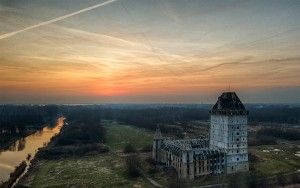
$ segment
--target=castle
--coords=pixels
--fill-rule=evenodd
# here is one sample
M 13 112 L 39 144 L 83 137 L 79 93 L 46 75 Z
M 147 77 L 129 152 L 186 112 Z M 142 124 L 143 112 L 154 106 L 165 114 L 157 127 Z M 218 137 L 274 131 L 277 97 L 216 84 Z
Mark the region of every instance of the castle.
M 235 92 L 224 92 L 218 99 L 216 103 L 212 108 L 210 112 L 210 128 L 209 139 L 190 139 L 172 140 L 163 137 L 158 127 L 154 136 L 152 156 L 157 163 L 166 167 L 173 167 L 177 172 L 179 178 L 184 178 L 193 179 L 200 176 L 212 174 L 219 174 L 223 173 L 228 174 L 239 172 L 248 171 L 249 167 L 248 162 L 247 137 L 247 122 L 248 112 L 238 97 Z

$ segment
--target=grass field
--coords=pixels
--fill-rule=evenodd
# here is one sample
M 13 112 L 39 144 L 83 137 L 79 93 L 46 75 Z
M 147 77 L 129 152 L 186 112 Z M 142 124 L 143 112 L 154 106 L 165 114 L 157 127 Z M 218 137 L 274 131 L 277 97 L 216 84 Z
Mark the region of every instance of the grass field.
M 150 183 L 144 178 L 129 179 L 126 173 L 124 159 L 119 154 L 127 143 L 130 143 L 137 148 L 142 148 L 152 143 L 153 136 L 153 132 L 137 128 L 133 126 L 124 125 L 111 121 L 102 121 L 107 130 L 106 139 L 106 144 L 110 147 L 111 152 L 99 155 L 53 160 L 43 160 L 38 162 L 36 171 L 27 178 L 27 182 L 29 182 L 30 187 L 113 187 L 152 187 Z M 255 173 L 265 176 L 272 176 L 279 173 L 292 172 L 300 169 L 300 157 L 294 155 L 300 149 L 294 143 L 281 143 L 277 145 L 267 146 L 260 146 L 250 147 L 248 151 L 259 157 L 259 161 L 252 164 L 255 169 Z M 190 184 L 194 186 L 209 184 L 220 182 L 227 183 L 229 178 L 225 176 L 218 177 L 214 176 L 200 177 Z M 158 172 L 148 175 L 162 185 L 166 185 L 166 174 L 162 172 Z M 142 156 L 143 160 L 151 155 L 143 154 Z M 149 170 L 145 167 L 145 173 Z
M 259 157 L 260 161 L 254 163 L 253 165 L 257 173 L 267 176 L 276 175 L 274 174 L 292 172 L 296 171 L 300 169 L 300 157 L 295 155 L 296 152 L 299 151 L 299 148 L 291 146 L 287 144 L 277 144 L 279 145 L 262 146 L 250 147 L 249 151 L 253 153 Z
M 125 170 L 124 163 L 123 159 L 110 153 L 94 156 L 90 156 L 79 158 L 72 158 L 56 160 L 44 161 L 39 162 L 38 170 L 35 175 L 30 186 L 34 188 L 47 187 L 105 187 L 151 187 L 148 182 L 141 178 L 132 179 L 128 179 Z
M 133 179 L 128 178 L 126 171 L 125 162 L 123 158 L 115 154 L 114 151 L 122 150 L 126 143 L 132 143 L 137 148 L 141 148 L 144 146 L 152 143 L 153 133 L 130 126 L 126 125 L 121 125 L 115 122 L 105 121 L 104 123 L 107 130 L 107 145 L 111 148 L 111 152 L 103 154 L 82 157 L 78 157 L 54 160 L 42 160 L 36 163 L 35 170 L 26 179 L 26 184 L 34 188 L 49 187 L 59 187 L 63 188 L 68 187 L 98 187 L 96 188 L 107 187 L 152 187 L 148 181 L 142 177 Z
M 131 143 L 133 146 L 137 148 L 141 148 L 150 144 L 152 144 L 153 138 L 153 132 L 152 132 L 142 129 L 137 128 L 132 126 L 120 124 L 116 122 L 110 121 L 103 121 L 103 125 L 107 128 L 106 139 L 106 145 L 107 145 L 113 150 L 120 150 L 124 148 L 124 147 L 127 143 Z

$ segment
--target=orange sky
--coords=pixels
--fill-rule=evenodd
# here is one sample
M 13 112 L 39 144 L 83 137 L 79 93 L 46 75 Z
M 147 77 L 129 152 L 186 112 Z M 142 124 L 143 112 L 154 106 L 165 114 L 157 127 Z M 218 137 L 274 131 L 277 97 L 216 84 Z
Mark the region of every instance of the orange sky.
M 242 93 L 247 100 L 247 93 L 256 93 L 257 97 L 248 100 L 253 102 L 299 102 L 300 80 L 299 73 L 300 69 L 299 42 L 300 35 L 296 21 L 299 17 L 299 3 L 295 2 L 295 6 L 286 7 L 278 3 L 274 3 L 273 10 L 278 10 L 276 22 L 272 10 L 263 9 L 266 4 L 239 3 L 234 7 L 223 7 L 216 2 L 211 4 L 203 2 L 197 9 L 194 5 L 181 5 L 179 1 L 167 1 L 163 3 L 154 1 L 154 5 L 148 7 L 147 1 L 138 3 L 128 0 L 121 0 L 89 12 L 66 19 L 62 21 L 30 30 L 11 37 L 0 40 L 0 94 L 2 103 L 17 102 L 57 102 L 61 103 L 144 102 L 212 102 L 214 96 L 230 87 Z M 45 6 L 29 1 L 25 4 L 0 4 L 0 35 L 25 28 L 32 25 L 82 9 L 94 4 L 95 1 L 73 5 L 66 10 L 62 8 L 56 8 L 64 1 L 56 1 L 52 4 Z M 203 11 L 206 7 L 215 10 L 217 14 Z M 255 5 L 258 12 L 250 12 Z M 286 92 L 290 92 L 282 96 L 275 96 Z M 42 8 L 40 13 L 37 7 Z M 241 8 L 243 12 L 236 8 Z

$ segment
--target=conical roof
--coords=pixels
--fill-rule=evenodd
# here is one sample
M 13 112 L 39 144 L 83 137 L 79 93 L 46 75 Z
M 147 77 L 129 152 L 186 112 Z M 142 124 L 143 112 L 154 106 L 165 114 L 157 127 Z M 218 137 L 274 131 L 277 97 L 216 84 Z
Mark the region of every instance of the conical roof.
M 162 136 L 161 131 L 159 127 L 160 126 L 157 126 L 156 131 L 154 137 L 154 139 L 162 139 Z
M 247 115 L 248 113 L 248 112 L 245 108 L 245 107 L 235 92 L 224 92 L 218 99 L 218 100 L 214 106 L 212 108 L 210 112 L 211 114 L 215 115 L 219 114 L 220 115 Z

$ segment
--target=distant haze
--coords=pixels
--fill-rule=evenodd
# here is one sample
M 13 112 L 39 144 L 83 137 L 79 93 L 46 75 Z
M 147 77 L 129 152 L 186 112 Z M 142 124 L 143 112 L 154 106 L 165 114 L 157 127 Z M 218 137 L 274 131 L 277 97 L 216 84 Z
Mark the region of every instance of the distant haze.
M 296 0 L 243 1 L 235 0 L 222 1 L 216 0 L 205 1 L 199 0 L 119 0 L 115 1 L 93 0 L 0 0 L 0 103 L 214 103 L 222 91 L 235 90 L 244 103 L 300 103 L 300 1 Z

